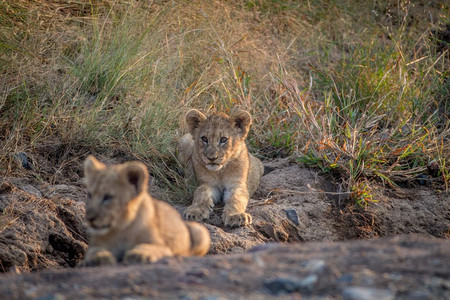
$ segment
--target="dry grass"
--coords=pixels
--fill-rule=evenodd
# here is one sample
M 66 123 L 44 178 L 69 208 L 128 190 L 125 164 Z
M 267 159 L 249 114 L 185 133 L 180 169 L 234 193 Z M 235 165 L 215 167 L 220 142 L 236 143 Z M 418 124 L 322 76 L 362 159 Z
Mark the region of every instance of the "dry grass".
M 228 111 L 241 107 L 251 111 L 255 120 L 249 140 L 252 150 L 264 158 L 284 153 L 339 176 L 346 192 L 352 192 L 355 201 L 363 205 L 371 200 L 370 188 L 373 181 L 389 184 L 429 182 L 435 187 L 447 189 L 450 181 L 449 120 L 450 115 L 449 46 L 440 33 L 450 22 L 448 5 L 444 2 L 399 1 L 392 4 L 388 1 L 361 2 L 252 0 L 248 1 L 194 1 L 190 3 L 158 1 L 147 4 L 140 1 L 68 1 L 64 0 L 36 1 L 3 1 L 0 5 L 0 83 L 0 164 L 3 175 L 32 177 L 52 183 L 79 182 L 81 177 L 81 162 L 87 154 L 93 153 L 110 161 L 137 159 L 146 162 L 159 184 L 169 189 L 167 199 L 180 202 L 188 198 L 191 188 L 183 180 L 174 155 L 176 139 L 184 129 L 183 115 L 192 106 L 207 111 Z M 32 169 L 26 170 L 16 163 L 19 152 L 26 153 Z

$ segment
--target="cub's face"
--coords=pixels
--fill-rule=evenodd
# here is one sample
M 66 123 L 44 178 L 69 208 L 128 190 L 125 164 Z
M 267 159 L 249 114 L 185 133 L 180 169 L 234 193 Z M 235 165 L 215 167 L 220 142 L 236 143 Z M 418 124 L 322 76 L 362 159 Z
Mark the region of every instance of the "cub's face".
M 226 166 L 230 159 L 237 156 L 241 151 L 251 123 L 251 117 L 246 111 L 240 111 L 230 117 L 224 114 L 214 114 L 207 117 L 197 110 L 190 110 L 186 116 L 186 121 L 190 132 L 194 139 L 196 155 L 199 155 L 200 160 L 208 170 L 217 171 Z
M 134 162 L 115 166 L 107 167 L 92 156 L 89 156 L 84 163 L 85 179 L 88 194 L 88 198 L 86 202 L 86 219 L 90 233 L 93 235 L 105 235 L 115 229 L 119 229 L 127 225 L 131 221 L 130 206 L 133 202 L 141 193 L 146 191 L 146 184 L 148 180 L 148 174 L 144 165 L 140 163 Z

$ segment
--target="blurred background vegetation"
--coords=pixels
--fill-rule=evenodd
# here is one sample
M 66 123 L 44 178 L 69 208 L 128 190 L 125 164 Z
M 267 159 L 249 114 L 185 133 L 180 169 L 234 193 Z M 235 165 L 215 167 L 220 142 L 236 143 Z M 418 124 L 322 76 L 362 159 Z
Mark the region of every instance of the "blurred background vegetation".
M 166 200 L 188 199 L 192 188 L 185 182 L 175 156 L 176 140 L 184 131 L 184 114 L 192 107 L 208 112 L 221 111 L 229 112 L 237 108 L 249 109 L 254 119 L 249 139 L 250 150 L 263 159 L 289 156 L 294 161 L 311 166 L 331 175 L 341 191 L 351 193 L 352 202 L 364 206 L 373 201 L 371 190 L 380 185 L 393 187 L 423 184 L 439 190 L 448 190 L 450 181 L 450 63 L 450 9 L 447 1 L 336 1 L 330 0 L 168 1 L 9 0 L 0 2 L 0 167 L 2 176 L 29 177 L 44 182 L 81 184 L 83 159 L 91 153 L 108 163 L 139 158 L 147 164 L 157 183 L 168 191 Z

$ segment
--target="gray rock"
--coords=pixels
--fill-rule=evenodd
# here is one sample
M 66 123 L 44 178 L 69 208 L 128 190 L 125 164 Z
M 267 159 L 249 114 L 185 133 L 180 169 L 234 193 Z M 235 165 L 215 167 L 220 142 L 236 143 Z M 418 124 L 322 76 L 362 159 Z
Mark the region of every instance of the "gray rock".
M 339 284 L 343 284 L 344 285 L 352 283 L 354 278 L 352 274 L 343 274 L 343 275 L 338 278 L 337 278 L 336 282 Z
M 29 160 L 28 155 L 24 152 L 20 152 L 14 155 L 14 156 L 18 163 L 26 169 L 28 170 L 32 170 L 32 166 Z
M 65 300 L 66 298 L 65 296 L 59 293 L 54 293 L 56 294 L 50 294 L 43 297 L 36 298 L 39 300 Z
M 278 295 L 287 293 L 291 293 L 299 291 L 312 290 L 314 286 L 318 279 L 317 275 L 310 275 L 304 278 L 287 278 L 283 277 L 277 278 L 270 280 L 266 280 L 264 283 L 264 287 L 268 289 L 271 294 Z
M 344 299 L 349 300 L 390 300 L 395 298 L 395 294 L 391 291 L 386 289 L 381 289 L 362 287 L 348 287 L 343 289 L 342 295 Z
M 406 298 L 410 300 L 429 300 L 434 299 L 433 295 L 428 291 L 424 290 L 419 290 L 415 291 L 412 291 L 408 294 Z
M 24 185 L 19 188 L 27 193 L 37 197 L 40 198 L 43 196 L 40 190 L 33 186 L 28 184 Z
M 306 270 L 314 273 L 321 272 L 326 266 L 326 264 L 324 260 L 318 259 L 313 259 L 301 263 L 301 266 L 306 268 Z
M 289 219 L 295 224 L 298 225 L 300 225 L 299 219 L 296 210 L 292 209 L 285 209 L 284 211 Z

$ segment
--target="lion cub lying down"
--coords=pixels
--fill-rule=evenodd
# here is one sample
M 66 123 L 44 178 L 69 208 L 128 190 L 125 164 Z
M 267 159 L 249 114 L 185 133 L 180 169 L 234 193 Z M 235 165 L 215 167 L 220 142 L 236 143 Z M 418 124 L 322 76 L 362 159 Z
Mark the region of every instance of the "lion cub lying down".
M 222 217 L 226 226 L 239 226 L 251 224 L 253 219 L 246 211 L 249 198 L 256 191 L 263 173 L 263 166 L 260 160 L 249 153 L 245 142 L 252 120 L 249 113 L 241 110 L 230 116 L 220 113 L 212 114 L 207 117 L 198 110 L 192 109 L 186 115 L 186 121 L 189 133 L 185 134 L 179 141 L 179 160 L 186 166 L 186 173 L 194 173 L 199 185 L 195 192 L 192 205 L 186 209 L 184 214 L 186 219 L 200 221 L 208 218 L 215 204 L 221 202 L 225 203 Z
M 178 212 L 167 203 L 154 199 L 147 193 L 148 171 L 144 164 L 137 162 L 130 162 L 123 164 L 108 167 L 90 155 L 84 162 L 84 169 L 88 195 L 86 207 L 86 218 L 91 237 L 90 244 L 82 265 L 87 266 L 93 265 L 112 264 L 117 261 L 132 262 L 153 262 L 163 257 L 178 255 L 184 256 L 195 255 L 203 256 L 208 252 L 210 244 L 210 236 L 208 230 L 200 224 L 191 222 L 184 222 Z

